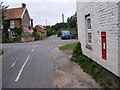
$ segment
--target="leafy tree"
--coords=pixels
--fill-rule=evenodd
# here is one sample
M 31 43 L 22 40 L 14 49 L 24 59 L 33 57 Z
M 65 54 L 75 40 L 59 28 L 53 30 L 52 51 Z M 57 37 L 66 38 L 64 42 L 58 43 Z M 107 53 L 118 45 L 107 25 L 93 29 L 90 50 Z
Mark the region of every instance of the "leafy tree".
M 55 32 L 52 28 L 48 27 L 50 28 L 47 28 L 47 36 L 51 36 L 51 35 L 55 34 Z
M 67 28 L 67 23 L 58 23 L 50 27 L 57 31 L 58 30 L 61 28 Z
M 3 30 L 2 35 L 3 33 L 2 38 L 2 42 L 7 42 L 9 40 L 9 36 L 8 29 L 10 25 L 10 21 L 8 21 L 4 19 L 5 17 L 3 13 L 6 11 L 3 11 L 9 7 L 10 6 L 3 5 L 3 2 L 1 2 L 0 5 L 0 7 L 2 11 L 1 10 L 2 14 L 2 20 Z
M 67 19 L 68 28 L 77 28 L 77 14 L 75 13 L 74 15 L 68 18 Z
M 34 38 L 35 36 L 35 40 L 40 40 L 41 39 L 40 34 L 42 32 L 37 31 L 37 29 L 33 29 L 34 31 L 32 35 L 33 35 Z

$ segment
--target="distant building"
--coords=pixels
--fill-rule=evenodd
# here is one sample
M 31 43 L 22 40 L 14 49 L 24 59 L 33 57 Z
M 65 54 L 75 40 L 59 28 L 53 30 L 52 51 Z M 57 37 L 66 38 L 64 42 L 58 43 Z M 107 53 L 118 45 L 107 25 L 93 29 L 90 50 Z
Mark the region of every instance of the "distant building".
M 40 36 L 42 37 L 46 37 L 46 32 L 47 34 L 46 29 L 46 28 L 41 25 L 37 25 L 33 28 L 35 29 L 40 32 L 41 32 Z
M 16 27 L 19 28 L 23 28 L 23 31 L 26 33 L 32 33 L 33 31 L 32 26 L 33 28 L 33 21 L 30 17 L 30 16 L 26 7 L 26 4 L 24 3 L 23 2 L 22 7 L 18 8 L 5 9 L 3 15 L 4 13 L 5 18 L 4 19 L 8 21 L 10 21 L 10 25 L 9 29 L 10 27 L 9 32 L 10 30 L 11 29 L 12 29 Z
M 79 40 L 81 43 L 82 50 L 84 55 L 88 56 L 89 57 L 102 66 L 116 75 L 120 77 L 120 45 L 119 47 L 120 43 L 120 2 L 92 2 L 87 5 L 87 6 L 82 9 L 81 10 L 80 2 L 77 2 L 77 12 L 78 36 Z

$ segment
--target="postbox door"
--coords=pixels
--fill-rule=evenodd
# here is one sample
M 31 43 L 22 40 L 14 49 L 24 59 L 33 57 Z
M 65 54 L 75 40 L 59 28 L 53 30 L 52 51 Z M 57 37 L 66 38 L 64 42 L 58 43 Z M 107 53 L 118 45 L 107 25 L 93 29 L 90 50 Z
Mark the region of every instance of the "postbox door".
M 102 58 L 106 60 L 107 57 L 106 52 L 106 32 L 101 32 L 102 45 Z

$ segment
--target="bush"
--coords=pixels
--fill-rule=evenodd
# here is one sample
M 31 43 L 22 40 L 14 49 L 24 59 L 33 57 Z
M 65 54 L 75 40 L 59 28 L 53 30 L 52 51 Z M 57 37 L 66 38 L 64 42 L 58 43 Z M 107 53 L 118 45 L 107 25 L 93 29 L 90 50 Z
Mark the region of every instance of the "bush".
M 81 44 L 78 42 L 76 46 L 74 52 L 73 50 L 73 54 L 71 60 L 75 61 L 73 60 L 80 57 L 82 58 L 82 53 Z

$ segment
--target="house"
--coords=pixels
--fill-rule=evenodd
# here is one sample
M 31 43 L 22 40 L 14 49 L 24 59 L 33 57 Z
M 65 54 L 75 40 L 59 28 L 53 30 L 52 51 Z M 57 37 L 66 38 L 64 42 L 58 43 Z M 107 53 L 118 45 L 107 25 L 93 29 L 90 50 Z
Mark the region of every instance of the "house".
M 33 28 L 35 29 L 40 32 L 41 32 L 40 36 L 42 37 L 46 37 L 47 31 L 46 33 L 46 28 L 45 28 L 41 25 L 37 25 Z
M 82 10 L 80 4 L 82 2 L 77 2 L 77 16 L 78 32 L 78 36 L 79 40 L 81 43 L 82 50 L 84 55 L 88 56 L 90 58 L 102 66 L 106 69 L 114 74 L 119 77 L 120 77 L 120 45 L 119 47 L 120 43 L 120 2 L 92 2 L 87 5 Z
M 14 33 L 10 30 L 16 27 L 17 28 L 23 28 L 24 33 L 28 33 L 32 34 L 33 30 L 32 27 L 33 29 L 33 19 L 31 19 L 27 9 L 26 6 L 26 4 L 24 3 L 22 3 L 22 7 L 18 8 L 5 9 L 3 15 L 4 13 L 5 18 L 4 18 L 6 21 L 10 21 L 10 26 L 8 31 L 11 32 L 12 35 Z

